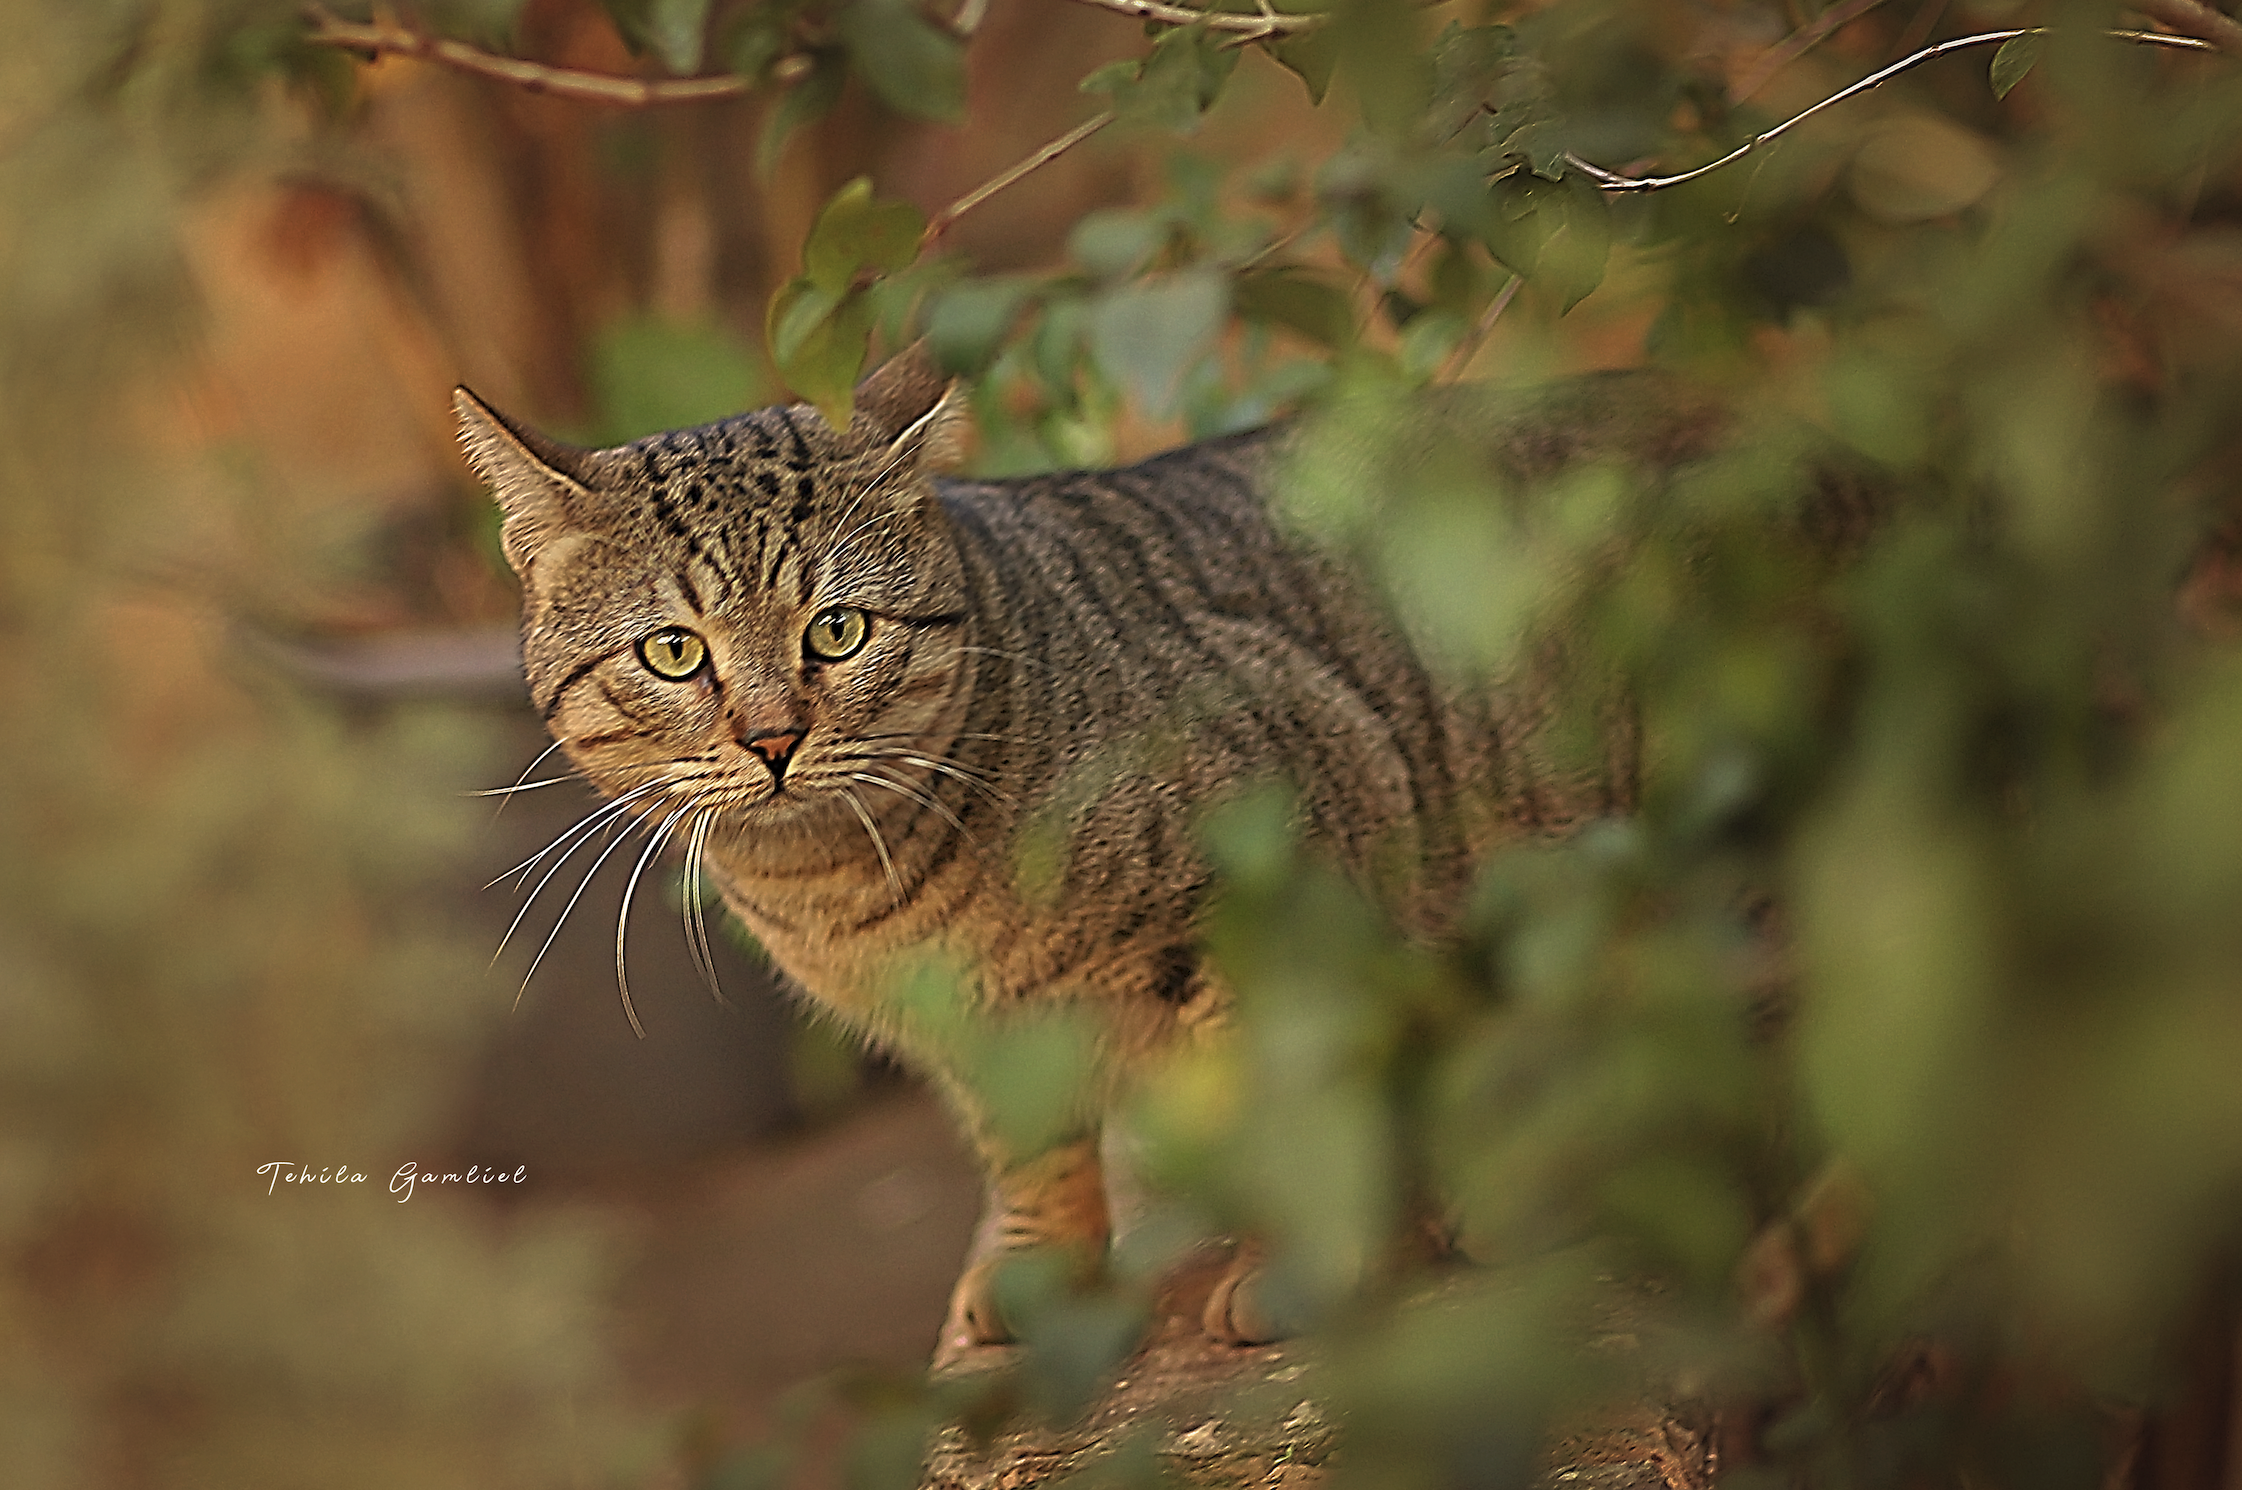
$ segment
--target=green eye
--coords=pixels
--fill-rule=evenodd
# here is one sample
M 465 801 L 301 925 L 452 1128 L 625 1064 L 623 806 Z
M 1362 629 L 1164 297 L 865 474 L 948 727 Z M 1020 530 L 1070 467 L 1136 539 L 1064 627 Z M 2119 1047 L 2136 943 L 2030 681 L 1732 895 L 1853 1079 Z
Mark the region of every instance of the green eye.
M 644 666 L 658 677 L 672 681 L 684 681 L 697 673 L 704 667 L 707 657 L 706 645 L 701 637 L 688 629 L 673 626 L 663 628 L 641 639 L 637 645 L 637 653 Z
M 804 653 L 813 660 L 829 662 L 843 660 L 853 655 L 863 647 L 868 636 L 869 620 L 863 611 L 847 607 L 834 607 L 820 612 L 813 618 L 804 634 Z

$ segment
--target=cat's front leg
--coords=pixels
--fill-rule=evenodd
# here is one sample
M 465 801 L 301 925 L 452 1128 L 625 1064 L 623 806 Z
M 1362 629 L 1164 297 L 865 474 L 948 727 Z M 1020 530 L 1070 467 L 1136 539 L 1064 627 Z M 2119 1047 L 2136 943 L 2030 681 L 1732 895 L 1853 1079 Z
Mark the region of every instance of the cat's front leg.
M 1110 1233 L 1110 1218 L 1097 1137 L 1091 1136 L 1049 1150 L 1020 1164 L 995 1166 L 986 1207 L 952 1297 L 934 1359 L 937 1368 L 956 1363 L 977 1346 L 1009 1342 L 1014 1334 L 1004 1317 L 995 1287 L 998 1268 L 1006 1258 L 1031 1249 L 1052 1251 L 1085 1275 L 1102 1265 Z

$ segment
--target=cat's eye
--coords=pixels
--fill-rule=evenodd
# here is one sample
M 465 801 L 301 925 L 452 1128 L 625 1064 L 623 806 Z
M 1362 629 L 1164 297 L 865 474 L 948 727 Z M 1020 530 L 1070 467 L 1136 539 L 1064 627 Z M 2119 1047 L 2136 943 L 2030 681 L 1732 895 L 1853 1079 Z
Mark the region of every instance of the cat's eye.
M 688 629 L 672 626 L 662 628 L 641 639 L 637 645 L 637 653 L 643 665 L 656 676 L 671 681 L 684 681 L 699 672 L 707 661 L 707 646 L 700 636 Z
M 863 611 L 849 607 L 832 607 L 818 613 L 811 621 L 804 634 L 805 655 L 816 661 L 829 662 L 841 661 L 853 655 L 863 647 L 868 636 L 869 620 Z

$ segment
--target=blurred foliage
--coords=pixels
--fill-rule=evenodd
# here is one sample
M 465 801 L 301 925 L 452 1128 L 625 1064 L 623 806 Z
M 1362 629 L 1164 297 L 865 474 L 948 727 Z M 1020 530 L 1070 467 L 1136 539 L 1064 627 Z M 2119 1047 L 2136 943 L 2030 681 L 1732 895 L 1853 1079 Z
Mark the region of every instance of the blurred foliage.
M 218 602 L 286 593 L 316 561 L 259 522 L 221 460 L 204 465 L 157 436 L 198 321 L 185 244 L 209 189 L 286 157 L 265 104 L 273 67 L 294 60 L 318 73 L 336 59 L 292 52 L 298 8 L 287 3 L 9 4 L 0 16 L 0 565 L 0 1188 L 0 1479 L 23 1490 L 108 1486 L 476 1486 L 610 1483 L 630 1461 L 592 1330 L 601 1248 L 589 1230 L 541 1223 L 496 1230 L 482 1209 L 424 1193 L 401 1205 L 385 1189 L 397 1163 L 435 1163 L 492 1001 L 478 998 L 480 959 L 425 891 L 477 817 L 458 794 L 489 771 L 487 722 L 429 707 L 357 722 L 300 695 L 251 658 Z M 363 1183 L 290 1186 L 258 1173 L 272 1163 L 365 1174 Z M 239 545 L 213 539 L 240 516 Z
M 1638 812 L 1491 855 L 1454 946 L 1415 947 L 1293 834 L 1281 795 L 1245 795 L 1207 825 L 1226 885 L 1209 937 L 1240 998 L 1237 1039 L 1166 1069 L 1130 1117 L 1161 1195 L 1099 1290 L 1025 1268 L 1010 1290 L 1031 1348 L 1016 1369 L 969 1385 L 862 1384 L 855 1484 L 907 1484 L 932 1423 L 1078 1405 L 1132 1344 L 1148 1284 L 1194 1235 L 1235 1227 L 1267 1238 L 1276 1302 L 1323 1340 L 1313 1396 L 1348 1433 L 1334 1479 L 1373 1486 L 1528 1484 L 1552 1428 L 1588 1403 L 1636 1393 L 1773 1405 L 1760 1474 L 1807 1484 L 2098 1484 L 2110 1403 L 2169 1403 L 2194 1332 L 2225 1328 L 2241 1199 L 2242 667 L 2234 656 L 2242 69 L 2107 37 L 2120 9 L 2090 0 L 1882 7 L 1762 68 L 1818 4 L 1579 0 L 1479 7 L 1343 0 L 1147 27 L 1141 53 L 1082 80 L 1141 189 L 1073 223 L 1063 264 L 991 276 L 940 253 L 939 216 L 859 178 L 831 182 L 763 322 L 778 379 L 839 415 L 869 347 L 921 334 L 974 386 L 990 473 L 1108 460 L 1133 428 L 1210 435 L 1304 408 L 1306 458 L 1284 499 L 1303 528 L 1354 550 L 1459 682 L 1553 678 L 1559 732 L 1594 757 L 1616 727 L 1643 742 Z M 22 844 L 0 912 L 25 1067 L 0 1226 L 20 1254 L 96 1198 L 166 1237 L 191 1147 L 382 1114 L 322 1090 L 250 1117 L 209 1084 L 262 1019 L 369 1019 L 406 965 L 327 937 L 396 831 L 335 783 L 420 758 L 402 737 L 367 765 L 315 721 L 280 712 L 203 768 L 128 760 L 112 716 L 118 627 L 99 607 L 149 501 L 83 433 L 183 300 L 167 224 L 200 184 L 253 158 L 256 86 L 274 72 L 347 99 L 290 5 L 19 6 L 0 222 L 4 462 L 10 838 Z M 881 0 L 608 0 L 619 36 L 671 73 L 729 67 L 774 93 L 760 164 L 862 83 L 902 129 L 963 110 L 970 15 Z M 1421 419 L 1435 400 L 1468 429 L 1475 396 L 1434 386 L 1647 362 L 1730 409 L 1728 438 L 1674 469 L 1631 462 L 1528 480 Z M 232 1284 L 183 1270 L 151 1333 L 85 1336 L 7 1329 L 9 1408 L 65 1484 L 92 1413 L 160 1359 L 275 1373 L 312 1316 L 229 1311 Z M 724 403 L 751 385 L 734 348 L 619 332 L 600 354 L 601 405 L 618 430 Z M 1639 194 L 1602 179 L 1706 164 L 1912 48 L 1988 26 L 2050 25 L 2044 39 L 1938 59 L 1699 179 Z M 473 1419 L 483 1450 L 555 1392 L 565 1350 L 509 1355 L 546 1316 L 524 1308 L 518 1333 L 419 1342 L 499 1397 L 523 1416 Z M 1195 142 L 1268 68 L 1340 121 L 1297 154 L 1236 158 Z M 282 1255 L 345 1273 L 367 1245 L 283 1234 L 314 1211 L 248 1206 L 224 1268 Z M 1392 1240 L 1429 1206 L 1489 1265 L 1423 1284 Z M 990 1036 L 987 1069 L 1064 1066 L 1084 1034 L 1067 1020 Z M 497 47 L 529 14 L 503 1 L 422 7 L 425 24 Z M 433 1232 L 425 1245 L 498 1291 L 538 1286 L 523 1261 Z M 989 1097 L 1024 1132 L 1055 1122 L 1052 1082 L 991 1077 Z M 322 1292 L 384 1319 L 389 1290 L 440 1286 L 401 1264 Z M 460 1398 L 329 1395 L 437 1426 Z M 709 1484 L 782 1479 L 784 1446 L 714 1464 Z M 1875 472 L 1889 511 L 1865 524 L 1826 471 Z M 155 1053 L 220 1040 L 196 1082 Z M 290 997 L 257 999 L 282 958 Z

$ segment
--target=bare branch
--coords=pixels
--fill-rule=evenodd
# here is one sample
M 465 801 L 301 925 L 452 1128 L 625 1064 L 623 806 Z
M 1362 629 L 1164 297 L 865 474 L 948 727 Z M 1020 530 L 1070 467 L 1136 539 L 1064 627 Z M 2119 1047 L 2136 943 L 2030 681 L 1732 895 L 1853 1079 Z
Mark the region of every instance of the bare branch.
M 1568 152 L 1564 158 L 1567 164 L 1592 179 L 1606 193 L 1622 193 L 1661 190 L 1699 179 L 1739 160 L 1833 106 L 1871 90 L 1913 68 L 1953 52 L 2002 43 L 2029 35 L 2047 35 L 2050 28 L 2029 26 L 1956 38 L 1922 49 L 1825 98 L 1800 113 L 1759 134 L 1722 157 L 1687 171 L 1660 177 L 1630 177 L 1599 167 Z M 2116 30 L 2102 33 L 2113 40 L 2205 52 L 2219 50 L 2211 41 L 2198 37 L 2146 31 Z
M 1154 0 L 1079 0 L 1135 18 L 1179 26 L 1204 24 L 1212 30 L 1237 33 L 1249 41 L 1312 30 L 1324 25 L 1328 17 L 1322 13 L 1290 14 L 1278 12 L 1264 3 L 1256 13 L 1195 9 Z
M 1523 277 L 1514 272 L 1485 309 L 1473 327 L 1453 350 L 1434 380 L 1442 384 L 1452 383 L 1462 376 L 1524 283 Z
M 2198 0 L 2127 0 L 2127 7 L 2166 25 L 2179 33 L 2208 41 L 2224 52 L 2242 57 L 2242 24 Z
M 346 21 L 315 5 L 303 11 L 311 28 L 305 39 L 308 44 L 360 53 L 367 56 L 394 55 L 416 57 L 555 96 L 632 107 L 733 98 L 754 91 L 756 80 L 737 74 L 679 79 L 649 80 L 563 68 L 497 55 L 451 39 L 435 37 L 398 26 Z M 781 59 L 778 68 L 783 72 L 791 59 Z
M 920 240 L 920 252 L 924 252 L 943 236 L 958 219 L 985 201 L 1089 138 L 1114 120 L 1117 114 L 1108 109 L 1044 145 L 1032 154 L 952 202 L 930 218 Z

